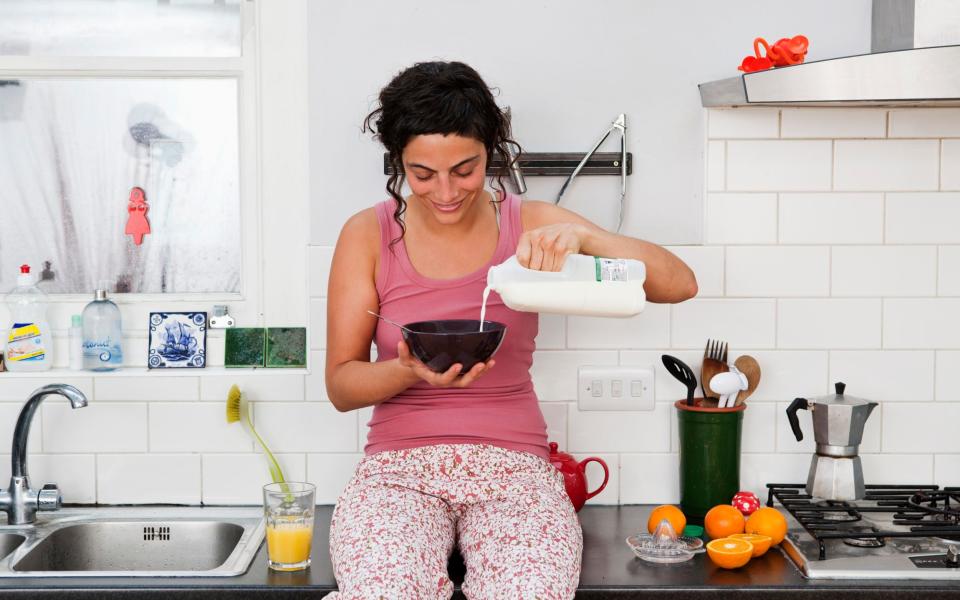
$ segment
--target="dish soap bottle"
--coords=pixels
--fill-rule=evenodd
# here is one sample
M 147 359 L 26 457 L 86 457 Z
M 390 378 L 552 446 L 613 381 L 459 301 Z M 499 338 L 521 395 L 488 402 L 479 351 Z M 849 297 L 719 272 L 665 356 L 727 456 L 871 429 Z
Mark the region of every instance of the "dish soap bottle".
M 562 269 L 557 272 L 535 270 L 522 267 L 515 256 L 489 269 L 487 279 L 487 289 L 497 292 L 508 307 L 518 311 L 606 317 L 626 317 L 639 314 L 645 306 L 645 264 L 640 260 L 596 257 L 578 254 L 566 256 Z
M 51 330 L 46 318 L 47 294 L 37 286 L 40 277 L 35 273 L 31 273 L 29 265 L 21 265 L 16 287 L 5 297 L 11 314 L 12 326 L 8 332 L 4 354 L 5 368 L 12 372 L 39 371 L 51 369 L 53 361 L 53 347 Z
M 85 369 L 96 371 L 107 371 L 116 369 L 122 365 L 122 344 L 121 315 L 117 305 L 107 298 L 106 285 L 101 284 L 95 291 L 95 299 L 84 308 L 82 315 L 83 341 L 83 365 Z

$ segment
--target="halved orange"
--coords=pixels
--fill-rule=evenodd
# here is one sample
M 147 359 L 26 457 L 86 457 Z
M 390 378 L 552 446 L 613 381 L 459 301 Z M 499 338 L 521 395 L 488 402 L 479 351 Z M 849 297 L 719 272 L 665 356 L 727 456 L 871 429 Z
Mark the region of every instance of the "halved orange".
M 787 523 L 785 518 L 776 508 L 770 507 L 762 507 L 750 515 L 746 522 L 744 531 L 747 533 L 754 533 L 769 536 L 772 540 L 772 545 L 778 545 L 784 538 L 787 532 Z
M 686 524 L 686 517 L 680 509 L 672 505 L 662 505 L 655 508 L 652 512 L 648 520 L 647 526 L 648 532 L 652 534 L 663 519 L 667 519 L 673 528 L 677 536 L 681 536 Z
M 730 538 L 745 540 L 753 545 L 753 557 L 757 557 L 763 555 L 771 547 L 772 539 L 767 535 L 744 533 L 730 535 Z
M 711 540 L 706 547 L 707 553 L 711 560 L 721 568 L 732 569 L 738 568 L 743 566 L 749 562 L 753 554 L 753 545 L 748 541 L 730 537 Z

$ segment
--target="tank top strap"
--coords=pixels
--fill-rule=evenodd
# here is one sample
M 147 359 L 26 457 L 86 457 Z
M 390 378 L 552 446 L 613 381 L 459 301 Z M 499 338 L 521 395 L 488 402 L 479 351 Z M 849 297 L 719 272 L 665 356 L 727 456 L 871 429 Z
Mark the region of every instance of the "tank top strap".
M 398 260 L 395 245 L 391 248 L 391 241 L 400 237 L 401 231 L 400 227 L 393 218 L 396 202 L 393 198 L 389 198 L 376 204 L 375 208 L 379 224 L 380 238 L 380 263 L 375 282 L 378 292 L 382 294 L 386 287 L 394 262 Z
M 500 203 L 501 223 L 500 235 L 507 243 L 503 245 L 503 255 L 498 258 L 497 264 L 508 258 L 514 254 L 523 231 L 521 216 L 521 211 L 522 199 L 518 196 L 508 193 L 504 193 L 503 199 Z

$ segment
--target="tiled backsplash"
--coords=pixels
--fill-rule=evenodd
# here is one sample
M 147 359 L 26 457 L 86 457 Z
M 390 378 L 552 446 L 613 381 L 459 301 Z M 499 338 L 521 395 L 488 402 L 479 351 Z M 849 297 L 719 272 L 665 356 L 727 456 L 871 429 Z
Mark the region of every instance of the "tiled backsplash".
M 867 483 L 918 482 L 960 486 L 960 446 L 955 430 L 960 418 L 960 389 L 951 375 L 960 371 L 960 143 L 960 109 L 748 109 L 709 111 L 706 169 L 707 177 L 705 245 L 671 248 L 695 269 L 700 287 L 698 298 L 676 306 L 648 305 L 643 314 L 628 320 L 543 316 L 532 374 L 553 441 L 579 457 L 600 456 L 611 466 L 611 483 L 591 502 L 627 504 L 678 500 L 677 434 L 672 402 L 686 392 L 660 365 L 659 354 L 668 351 L 697 368 L 707 337 L 726 339 L 735 355 L 749 352 L 760 362 L 764 377 L 745 414 L 741 487 L 761 492 L 764 483 L 805 481 L 813 441 L 796 442 L 783 411 L 794 397 L 828 394 L 834 380 L 846 381 L 848 393 L 881 402 L 867 423 L 862 448 Z M 230 384 L 237 382 L 251 400 L 257 428 L 276 452 L 289 478 L 305 478 L 318 484 L 318 502 L 333 503 L 361 455 L 370 409 L 340 414 L 327 402 L 323 378 L 327 273 L 333 248 L 311 245 L 309 251 L 311 373 L 214 374 L 155 377 L 79 376 L 68 380 L 89 394 L 91 406 L 75 412 L 57 399 L 47 401 L 32 430 L 30 468 L 36 482 L 57 481 L 69 502 L 256 503 L 267 466 L 238 424 L 226 425 L 223 404 Z M 578 365 L 655 365 L 657 408 L 648 412 L 579 412 L 576 403 Z M 0 444 L 8 444 L 18 406 L 43 378 L 0 379 Z M 587 470 L 592 486 L 599 482 L 600 469 L 592 464 Z M 2 482 L 10 457 L 1 456 Z

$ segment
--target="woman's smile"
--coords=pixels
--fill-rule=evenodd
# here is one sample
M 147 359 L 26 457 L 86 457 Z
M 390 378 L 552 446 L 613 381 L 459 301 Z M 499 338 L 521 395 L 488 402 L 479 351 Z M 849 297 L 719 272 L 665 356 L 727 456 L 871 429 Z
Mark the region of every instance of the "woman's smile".
M 452 213 L 457 211 L 463 204 L 463 200 L 453 203 L 443 203 L 443 204 L 431 201 L 433 205 L 438 211 L 446 213 Z

